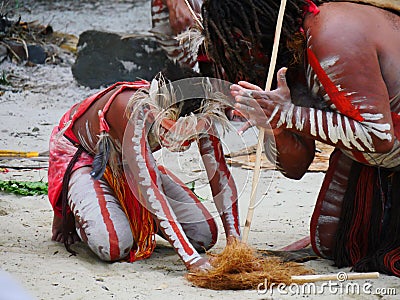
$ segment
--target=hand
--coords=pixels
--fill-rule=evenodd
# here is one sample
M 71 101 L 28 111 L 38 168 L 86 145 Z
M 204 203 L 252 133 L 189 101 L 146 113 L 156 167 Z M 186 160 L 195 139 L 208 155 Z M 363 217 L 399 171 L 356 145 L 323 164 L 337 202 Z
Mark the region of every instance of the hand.
M 167 0 L 166 3 L 168 7 L 169 11 L 169 19 L 170 25 L 175 35 L 180 33 L 190 26 L 193 25 L 194 21 L 193 17 L 191 14 L 189 9 L 186 4 L 184 0 Z
M 247 120 L 237 109 L 236 111 L 233 107 L 229 107 L 225 109 L 225 114 L 227 117 L 229 121 L 236 122 L 246 122 Z
M 263 90 L 257 86 L 241 80 L 237 85 L 231 85 L 231 93 L 235 98 L 236 102 L 235 107 L 238 111 L 248 119 L 248 122 L 239 130 L 243 132 L 252 126 L 257 126 L 267 128 L 272 128 L 275 135 L 279 134 L 284 128 L 280 128 L 286 120 L 287 113 L 293 105 L 291 101 L 290 91 L 287 85 L 285 76 L 286 68 L 282 68 L 277 72 L 278 80 L 278 85 L 277 89 L 269 92 Z
M 52 240 L 58 242 L 64 243 L 64 239 L 62 227 L 62 218 L 54 214 L 53 220 L 52 231 Z M 79 241 L 80 241 L 80 239 L 77 233 L 76 234 L 75 221 L 72 213 L 67 216 L 67 219 L 68 217 L 67 224 L 68 231 L 69 233 L 67 237 L 69 245 Z
M 192 265 L 190 262 L 186 264 L 186 266 L 189 272 L 193 273 L 200 272 L 204 271 L 205 272 L 211 269 L 212 269 L 209 259 L 202 257 L 194 263 Z
M 231 113 L 231 120 L 234 120 L 234 117 L 236 117 L 236 121 L 238 119 L 243 122 L 245 122 L 245 125 L 239 129 L 239 134 L 243 133 L 248 129 L 254 126 L 253 122 L 250 120 L 248 111 L 254 109 L 252 108 L 243 106 L 243 108 L 240 104 L 236 104 L 234 107 L 238 109 L 233 109 Z M 249 91 L 264 91 L 258 86 L 245 81 L 241 81 L 240 80 L 239 85 L 232 85 L 231 88 L 231 93 L 234 98 L 235 96 L 235 100 L 238 101 L 236 97 L 239 96 L 248 96 Z M 244 109 L 244 113 L 241 112 L 241 109 Z
M 227 242 L 226 240 L 227 245 L 230 245 L 241 241 L 241 240 L 240 236 L 234 235 L 229 235 L 227 238 Z

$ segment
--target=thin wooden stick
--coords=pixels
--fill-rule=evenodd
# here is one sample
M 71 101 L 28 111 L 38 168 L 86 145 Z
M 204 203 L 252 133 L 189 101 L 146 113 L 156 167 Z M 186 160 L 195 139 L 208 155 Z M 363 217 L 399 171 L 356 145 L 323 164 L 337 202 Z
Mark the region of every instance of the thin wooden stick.
M 197 24 L 201 29 L 204 29 L 203 25 L 201 21 L 194 11 L 193 9 L 188 1 L 189 0 L 185 0 L 185 3 L 189 10 L 193 18 Z
M 260 174 L 261 164 L 261 157 L 264 140 L 264 135 L 265 131 L 264 128 L 259 128 L 259 133 L 256 153 L 256 157 L 255 166 L 252 184 L 252 188 L 250 200 L 245 225 L 243 232 L 242 241 L 245 243 L 247 243 L 249 233 L 251 224 L 253 218 L 255 201 Z M 281 0 L 275 33 L 275 37 L 272 52 L 268 73 L 265 89 L 266 91 L 270 91 L 274 74 L 276 63 L 282 26 L 283 20 L 286 4 L 287 0 Z
M 323 281 L 339 281 L 343 282 L 348 280 L 369 279 L 374 279 L 379 278 L 379 274 L 378 272 L 356 273 L 350 273 L 340 272 L 336 274 L 327 274 L 307 275 L 291 276 L 292 281 L 295 283 L 316 282 Z
M 0 150 L 0 157 L 24 157 L 28 158 L 32 157 L 36 157 L 40 156 L 40 153 L 38 152 L 27 152 L 23 151 L 5 150 Z

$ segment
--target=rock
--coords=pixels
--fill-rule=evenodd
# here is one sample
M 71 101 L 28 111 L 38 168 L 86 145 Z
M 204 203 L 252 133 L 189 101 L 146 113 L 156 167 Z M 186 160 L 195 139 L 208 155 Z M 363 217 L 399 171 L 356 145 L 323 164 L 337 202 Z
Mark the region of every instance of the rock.
M 15 58 L 19 61 L 23 60 L 26 60 L 27 57 L 25 49 L 23 44 L 19 42 L 11 41 L 9 41 L 2 41 L 8 46 L 11 57 L 17 57 Z
M 133 81 L 139 79 L 151 80 L 156 74 L 164 68 L 168 60 L 164 51 L 159 47 L 157 42 L 151 37 L 130 37 L 125 39 L 121 39 L 121 35 L 105 32 L 90 30 L 82 33 L 79 38 L 77 58 L 72 68 L 73 75 L 79 84 L 92 88 L 96 88 L 109 85 L 118 81 Z
M 28 56 L 27 58 L 25 47 L 22 43 L 14 41 L 4 40 L 3 43 L 7 44 L 10 50 L 8 54 L 12 57 L 16 55 L 17 60 L 19 61 L 23 60 L 27 60 L 32 63 L 37 64 L 44 64 L 46 60 L 47 56 L 47 54 L 43 47 L 41 45 L 31 44 L 32 45 L 27 45 Z
M 38 45 L 28 45 L 28 50 L 29 56 L 28 61 L 29 61 L 35 64 L 43 64 L 45 63 L 47 58 L 47 54 L 43 47 Z

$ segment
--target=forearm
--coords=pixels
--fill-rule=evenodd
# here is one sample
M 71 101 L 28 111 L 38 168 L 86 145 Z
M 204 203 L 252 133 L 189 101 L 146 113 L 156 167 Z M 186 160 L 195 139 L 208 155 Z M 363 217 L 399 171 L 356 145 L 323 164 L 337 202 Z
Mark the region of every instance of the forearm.
M 128 167 L 125 171 L 130 176 L 127 176 L 130 184 L 130 188 L 134 191 L 135 196 L 141 201 L 141 204 L 148 208 L 152 213 L 160 231 L 173 247 L 188 268 L 202 258 L 195 249 L 188 239 L 173 210 L 166 196 L 163 191 L 161 176 L 147 140 L 147 129 L 143 121 L 143 113 L 139 112 L 135 117 L 131 118 L 132 123 L 127 126 L 125 137 L 130 136 L 132 138 L 125 138 L 123 148 Z
M 224 157 L 222 148 L 218 137 L 212 134 L 210 134 L 202 137 L 199 141 L 199 146 L 202 157 L 207 173 L 216 207 L 221 217 L 227 238 L 232 237 L 239 237 L 240 235 L 238 208 L 238 199 L 236 186 L 233 178 L 228 168 Z
M 275 129 L 283 129 L 291 131 L 306 138 L 317 140 L 322 142 L 347 151 L 386 153 L 392 149 L 394 144 L 394 131 L 392 121 L 392 117 L 386 96 L 373 93 L 364 93 L 368 95 L 354 97 L 353 93 L 342 94 L 335 86 L 331 86 L 330 97 L 336 100 L 325 104 L 331 108 L 330 111 L 314 108 L 298 106 L 293 104 L 290 92 L 285 79 L 285 69 L 278 70 L 278 89 L 268 92 L 257 89 L 245 82 L 231 86 L 231 92 L 236 101 L 235 107 L 253 122 L 252 125 Z M 328 101 L 328 97 L 322 101 Z
M 272 116 L 269 120 L 274 119 L 275 128 L 283 128 L 303 136 L 307 138 L 317 140 L 335 147 L 351 151 L 372 152 L 388 152 L 393 146 L 393 132 L 390 123 L 378 123 L 376 118 L 384 118 L 378 114 L 362 114 L 363 121 L 357 121 L 342 114 L 332 111 L 323 111 L 318 109 L 302 107 L 291 104 L 287 109 L 281 111 L 279 115 Z
M 265 135 L 265 152 L 267 157 L 272 163 L 276 163 L 278 168 L 286 177 L 294 179 L 300 179 L 307 171 L 314 158 L 315 150 L 315 144 L 314 140 L 305 138 L 287 130 L 283 130 L 278 134 L 273 136 L 268 134 Z

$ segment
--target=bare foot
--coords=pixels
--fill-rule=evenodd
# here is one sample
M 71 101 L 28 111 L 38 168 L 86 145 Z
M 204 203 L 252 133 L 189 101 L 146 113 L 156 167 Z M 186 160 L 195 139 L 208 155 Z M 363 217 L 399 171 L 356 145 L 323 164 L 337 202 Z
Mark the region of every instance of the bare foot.
M 52 240 L 58 242 L 64 243 L 64 237 L 62 227 L 62 218 L 54 214 L 52 229 Z M 76 234 L 75 221 L 73 215 L 74 214 L 70 214 L 66 217 L 68 218 L 67 223 L 68 234 L 67 238 L 68 240 L 68 244 L 72 244 L 76 242 L 80 241 L 80 239 L 77 233 Z

